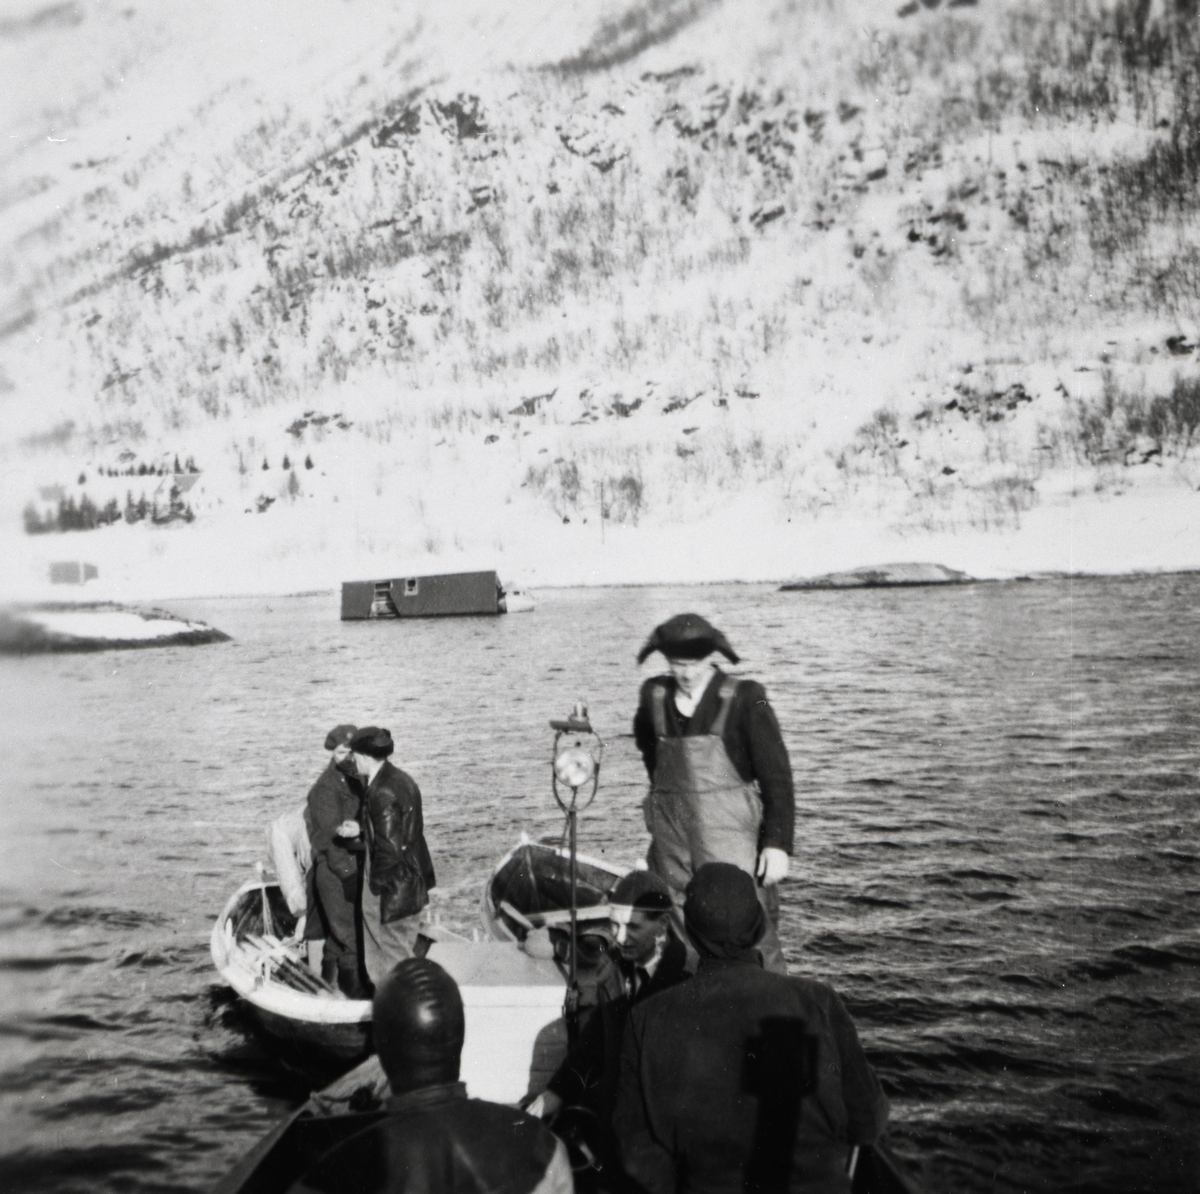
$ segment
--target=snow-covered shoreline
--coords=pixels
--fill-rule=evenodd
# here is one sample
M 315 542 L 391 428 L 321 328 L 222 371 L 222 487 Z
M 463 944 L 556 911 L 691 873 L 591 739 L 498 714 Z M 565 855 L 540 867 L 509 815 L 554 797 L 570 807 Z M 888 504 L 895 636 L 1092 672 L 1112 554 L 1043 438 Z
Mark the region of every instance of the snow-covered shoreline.
M 378 509 L 291 507 L 259 515 L 225 514 L 184 526 L 165 528 L 121 524 L 95 531 L 35 536 L 10 535 L 1 546 L 10 562 L 0 583 L 0 600 L 144 602 L 220 596 L 269 596 L 337 590 L 342 581 L 494 568 L 506 584 L 525 588 L 578 586 L 785 582 L 837 571 L 899 563 L 935 562 L 978 579 L 1007 579 L 1030 574 L 1115 574 L 1200 570 L 1200 492 L 1144 484 L 1117 496 L 1094 493 L 1043 501 L 1009 528 L 910 533 L 877 519 L 834 514 L 790 522 L 756 494 L 744 494 L 704 520 L 689 524 L 613 525 L 561 521 L 530 503 L 527 508 L 481 506 L 471 517 L 448 513 L 450 545 L 431 552 L 425 527 L 405 526 Z M 49 585 L 49 561 L 75 558 L 97 566 L 99 578 L 79 586 Z

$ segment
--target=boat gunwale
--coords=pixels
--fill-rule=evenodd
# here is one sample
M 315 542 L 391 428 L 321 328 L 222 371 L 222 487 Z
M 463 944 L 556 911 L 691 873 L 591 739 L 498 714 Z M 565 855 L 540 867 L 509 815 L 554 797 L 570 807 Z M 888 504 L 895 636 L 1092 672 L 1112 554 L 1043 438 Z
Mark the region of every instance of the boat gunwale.
M 529 838 L 527 834 L 522 833 L 520 839 L 500 860 L 493 868 L 484 886 L 480 901 L 480 918 L 485 930 L 493 940 L 520 942 L 519 938 L 505 924 L 502 913 L 495 905 L 492 894 L 492 886 L 496 877 L 521 849 L 532 847 L 568 860 L 571 852 L 564 846 L 557 846 Z M 577 862 L 593 866 L 614 876 L 618 880 L 633 869 L 577 852 Z
M 279 883 L 266 880 L 251 879 L 241 885 L 228 900 L 216 920 L 210 938 L 210 952 L 218 973 L 238 995 L 259 1010 L 301 1024 L 354 1027 L 369 1024 L 372 1017 L 371 1000 L 343 999 L 328 995 L 302 992 L 273 978 L 260 982 L 248 966 L 238 966 L 229 952 L 226 929 L 234 912 L 248 892 L 279 889 Z

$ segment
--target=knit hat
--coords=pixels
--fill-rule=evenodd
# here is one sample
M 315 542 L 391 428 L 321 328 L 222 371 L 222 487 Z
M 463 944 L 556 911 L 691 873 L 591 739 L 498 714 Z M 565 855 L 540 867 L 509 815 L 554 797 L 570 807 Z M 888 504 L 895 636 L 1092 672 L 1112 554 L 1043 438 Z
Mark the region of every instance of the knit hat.
M 761 958 L 754 949 L 766 931 L 765 913 L 759 901 L 753 877 L 732 863 L 711 862 L 703 865 L 695 873 L 685 890 L 684 919 L 688 935 L 702 955 L 725 959 L 755 960 L 761 964 Z
M 670 888 L 660 876 L 647 870 L 635 870 L 622 877 L 610 893 L 608 902 L 611 907 L 622 907 L 640 911 L 655 912 L 669 911 L 672 906 Z
M 465 1027 L 463 1003 L 456 982 L 440 965 L 427 958 L 407 958 L 396 965 L 376 987 L 372 1009 L 373 1033 L 378 1056 L 394 1094 L 458 1080 Z
M 357 732 L 357 727 L 350 724 L 341 724 L 330 730 L 325 740 L 324 746 L 326 750 L 331 751 L 340 745 L 348 745 L 350 741 Z
M 373 727 L 366 727 L 358 730 L 351 738 L 349 744 L 352 751 L 377 759 L 385 759 L 393 753 L 394 743 L 389 731 L 383 728 Z
M 714 651 L 719 651 L 733 663 L 739 662 L 739 658 L 723 634 L 698 614 L 686 613 L 677 615 L 656 627 L 638 654 L 637 660 L 640 665 L 653 651 L 661 651 L 666 657 L 682 659 L 703 659 Z

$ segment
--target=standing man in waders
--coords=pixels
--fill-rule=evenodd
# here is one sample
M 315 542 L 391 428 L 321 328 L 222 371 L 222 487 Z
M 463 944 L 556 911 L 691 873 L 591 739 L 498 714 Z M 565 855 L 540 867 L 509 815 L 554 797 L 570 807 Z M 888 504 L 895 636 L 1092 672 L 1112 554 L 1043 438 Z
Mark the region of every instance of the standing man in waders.
M 652 785 L 643 807 L 652 841 L 647 856 L 648 867 L 667 881 L 675 904 L 675 920 L 681 934 L 683 894 L 694 872 L 707 862 L 733 863 L 756 879 L 759 898 L 768 914 L 766 930 L 758 946 L 766 970 L 788 973 L 774 921 L 778 911 L 778 883 L 787 876 L 793 844 L 794 796 L 791 767 L 776 717 L 759 682 L 735 679 L 719 670 L 710 657 L 718 651 L 734 664 L 739 658 L 723 634 L 699 615 L 686 612 L 657 626 L 637 656 L 639 664 L 657 650 L 665 656 L 669 672 L 644 682 L 633 727 Z

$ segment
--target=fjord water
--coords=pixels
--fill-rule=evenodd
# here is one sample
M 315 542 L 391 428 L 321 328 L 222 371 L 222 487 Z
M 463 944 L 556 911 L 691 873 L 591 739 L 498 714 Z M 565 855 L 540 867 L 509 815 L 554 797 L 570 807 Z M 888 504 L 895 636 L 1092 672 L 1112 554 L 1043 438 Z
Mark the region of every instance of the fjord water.
M 211 966 L 206 937 L 220 907 L 261 856 L 265 822 L 298 803 L 324 761 L 323 733 L 338 721 L 389 725 L 399 743 L 398 762 L 420 782 L 439 883 L 433 908 L 446 924 L 470 932 L 484 875 L 520 831 L 554 834 L 562 824 L 549 795 L 549 721 L 582 696 L 607 744 L 599 796 L 580 826 L 583 850 L 631 863 L 646 844 L 639 808 L 646 781 L 628 731 L 639 679 L 633 653 L 654 623 L 685 608 L 713 617 L 745 657 L 739 670 L 766 683 L 796 768 L 798 810 L 794 875 L 784 888 L 781 931 L 793 970 L 830 981 L 845 997 L 893 1102 L 892 1143 L 932 1191 L 1194 1191 L 1200 1100 L 1200 758 L 1200 575 L 849 592 L 780 593 L 763 586 L 542 591 L 535 613 L 490 619 L 340 624 L 335 596 L 178 602 L 171 609 L 225 629 L 234 641 L 216 646 L 8 660 L 0 664 L 3 790 L 0 926 L 0 1188 L 5 1191 L 202 1191 L 305 1093 L 252 1040 Z

